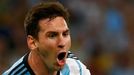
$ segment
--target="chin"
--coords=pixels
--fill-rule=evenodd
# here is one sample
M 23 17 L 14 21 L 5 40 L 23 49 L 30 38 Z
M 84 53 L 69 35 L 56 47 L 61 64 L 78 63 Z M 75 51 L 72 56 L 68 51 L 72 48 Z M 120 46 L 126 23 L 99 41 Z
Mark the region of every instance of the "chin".
M 55 66 L 55 68 L 54 69 L 58 71 L 59 70 L 60 70 L 65 66 Z

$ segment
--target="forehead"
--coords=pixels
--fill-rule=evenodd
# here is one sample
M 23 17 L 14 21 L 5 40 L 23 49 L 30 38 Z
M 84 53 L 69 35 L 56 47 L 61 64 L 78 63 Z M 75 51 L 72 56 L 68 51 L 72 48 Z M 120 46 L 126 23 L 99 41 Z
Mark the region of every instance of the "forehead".
M 39 21 L 40 31 L 60 31 L 68 29 L 68 28 L 67 24 L 64 18 L 62 17 L 57 17 L 55 18 L 50 20 L 49 18 L 47 19 L 43 19 Z

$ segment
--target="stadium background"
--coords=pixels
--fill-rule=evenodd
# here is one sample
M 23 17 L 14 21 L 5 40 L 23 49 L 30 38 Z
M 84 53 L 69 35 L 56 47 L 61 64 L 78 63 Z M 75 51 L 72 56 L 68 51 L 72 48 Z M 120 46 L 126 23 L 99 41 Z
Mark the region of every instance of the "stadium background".
M 90 70 L 92 75 L 134 75 L 134 0 L 58 0 L 66 6 L 71 14 L 71 16 L 69 25 L 71 29 L 72 43 L 71 51 L 86 65 Z M 13 63 L 14 62 L 22 56 L 28 51 L 23 25 L 24 18 L 27 12 L 31 7 L 37 3 L 39 3 L 47 0 L 0 0 L 0 74 L 5 70 L 10 67 Z

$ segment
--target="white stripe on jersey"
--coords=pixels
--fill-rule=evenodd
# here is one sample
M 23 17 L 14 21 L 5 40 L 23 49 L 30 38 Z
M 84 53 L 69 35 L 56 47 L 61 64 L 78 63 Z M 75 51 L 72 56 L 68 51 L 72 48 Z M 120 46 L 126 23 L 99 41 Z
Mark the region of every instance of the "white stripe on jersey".
M 77 60 L 79 63 L 82 69 L 82 75 L 91 75 L 90 72 L 82 62 L 79 61 L 81 60 Z
M 11 75 L 13 75 L 19 70 L 23 67 L 24 67 L 24 64 L 21 64 L 20 66 L 11 73 Z
M 91 75 L 89 71 L 84 64 L 83 64 L 78 60 L 71 58 L 67 58 L 66 60 L 66 64 L 62 70 L 60 71 L 60 75 Z
M 79 75 L 80 73 L 80 69 L 77 63 L 76 64 L 76 60 L 71 58 L 67 58 L 66 61 L 67 66 L 68 65 L 70 71 L 70 75 Z
M 23 60 L 24 56 L 18 60 L 15 64 L 13 64 L 11 68 L 5 72 L 7 74 L 3 74 L 1 75 L 6 75 L 10 73 L 17 65 L 18 67 L 18 64 L 21 64 Z
M 18 75 L 22 75 L 22 73 L 24 73 L 27 69 L 28 68 L 24 68 L 21 72 L 18 73 Z

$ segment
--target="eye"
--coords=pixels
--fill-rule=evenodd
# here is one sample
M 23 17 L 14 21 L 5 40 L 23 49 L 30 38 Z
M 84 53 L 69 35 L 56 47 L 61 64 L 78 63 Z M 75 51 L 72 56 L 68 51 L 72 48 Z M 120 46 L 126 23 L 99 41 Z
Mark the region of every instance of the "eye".
M 66 37 L 71 34 L 68 32 L 70 31 L 67 31 L 63 33 L 63 36 Z
M 48 34 L 48 37 L 51 38 L 55 38 L 58 34 L 56 32 L 52 32 Z

